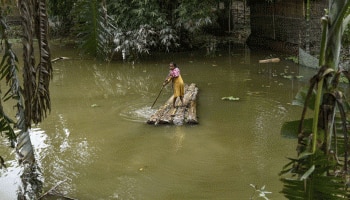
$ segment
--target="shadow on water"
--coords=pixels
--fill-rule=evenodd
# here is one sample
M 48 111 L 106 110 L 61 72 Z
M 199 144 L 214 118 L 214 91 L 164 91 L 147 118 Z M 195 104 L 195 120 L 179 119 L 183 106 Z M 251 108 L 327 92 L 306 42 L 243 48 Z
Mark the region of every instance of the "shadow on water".
M 314 71 L 300 67 L 288 61 L 283 60 L 279 63 L 260 65 L 258 61 L 270 56 L 270 52 L 251 52 L 246 49 L 236 48 L 213 57 L 206 57 L 201 53 L 192 52 L 166 55 L 166 57 L 154 56 L 137 63 L 122 63 L 117 61 L 107 64 L 89 60 L 67 60 L 53 64 L 54 76 L 51 86 L 52 112 L 38 128 L 32 130 L 32 138 L 38 161 L 42 169 L 46 192 L 60 181 L 65 181 L 56 189 L 63 194 L 80 199 L 249 199 L 252 192 L 250 185 L 266 185 L 272 199 L 283 199 L 278 173 L 286 162 L 286 157 L 295 155 L 296 141 L 282 138 L 279 132 L 283 122 L 298 119 L 301 113 L 301 108 L 292 106 L 291 102 L 300 87 L 305 84 Z M 146 124 L 147 119 L 171 96 L 172 90 L 170 84 L 164 89 L 152 110 L 150 107 L 157 96 L 162 83 L 168 72 L 169 61 L 175 61 L 180 67 L 183 79 L 187 83 L 196 83 L 199 88 L 197 110 L 200 125 L 190 126 L 156 126 Z M 19 183 L 17 162 L 12 160 L 14 153 L 7 148 L 5 140 L 0 147 L 0 153 L 6 158 L 7 170 L 0 170 L 0 196 L 15 199 L 15 191 Z M 64 49 L 54 49 L 55 56 L 73 57 L 74 52 Z M 237 97 L 240 101 L 226 101 L 221 98 L 230 96 Z

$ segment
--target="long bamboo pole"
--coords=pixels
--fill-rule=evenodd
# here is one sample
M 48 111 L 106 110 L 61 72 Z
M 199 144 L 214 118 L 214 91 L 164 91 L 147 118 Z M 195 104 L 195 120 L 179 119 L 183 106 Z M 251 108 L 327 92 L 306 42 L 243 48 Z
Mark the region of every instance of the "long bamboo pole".
M 153 103 L 151 107 L 152 109 L 153 107 L 160 95 L 164 87 L 164 85 L 163 85 L 157 97 Z

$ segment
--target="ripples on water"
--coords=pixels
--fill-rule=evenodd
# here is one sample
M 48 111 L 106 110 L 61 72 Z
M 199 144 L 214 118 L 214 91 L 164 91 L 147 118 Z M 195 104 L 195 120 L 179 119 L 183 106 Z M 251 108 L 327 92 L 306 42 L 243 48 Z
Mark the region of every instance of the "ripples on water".
M 141 122 L 143 123 L 147 121 L 150 117 L 152 115 L 158 110 L 150 107 L 151 106 L 146 106 L 142 104 L 136 104 L 134 105 L 130 105 L 126 106 L 123 110 L 121 110 L 120 114 L 124 119 L 137 122 Z

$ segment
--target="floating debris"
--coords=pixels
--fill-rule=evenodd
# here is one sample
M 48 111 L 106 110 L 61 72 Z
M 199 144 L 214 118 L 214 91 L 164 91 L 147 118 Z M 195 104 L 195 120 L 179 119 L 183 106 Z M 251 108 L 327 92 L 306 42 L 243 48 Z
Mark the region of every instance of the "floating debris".
M 237 101 L 241 99 L 238 97 L 228 96 L 230 97 L 223 97 L 220 99 L 224 100 L 235 101 Z

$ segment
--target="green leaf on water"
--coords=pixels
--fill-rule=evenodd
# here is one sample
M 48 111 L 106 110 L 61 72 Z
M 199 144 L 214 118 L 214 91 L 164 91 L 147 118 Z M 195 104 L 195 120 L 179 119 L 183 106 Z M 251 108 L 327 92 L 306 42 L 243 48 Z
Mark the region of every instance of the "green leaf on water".
M 224 100 L 235 101 L 237 101 L 241 99 L 238 97 L 228 96 L 230 97 L 223 97 L 220 99 Z

